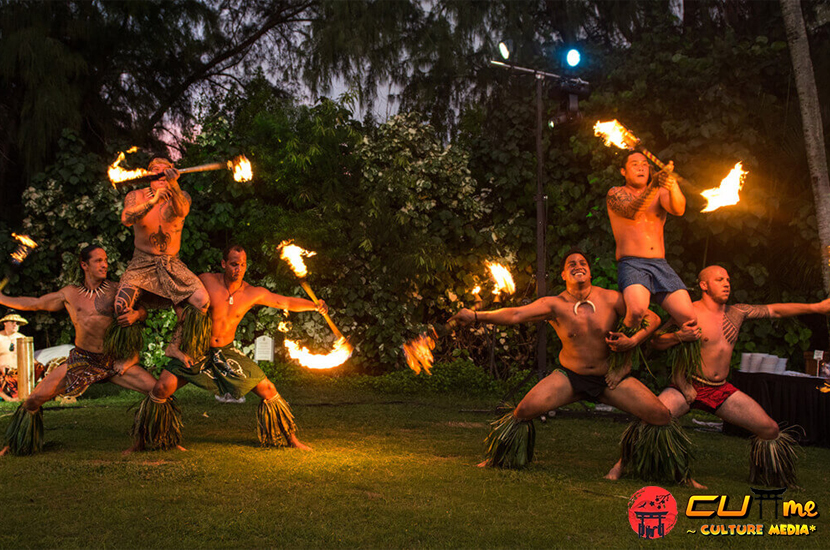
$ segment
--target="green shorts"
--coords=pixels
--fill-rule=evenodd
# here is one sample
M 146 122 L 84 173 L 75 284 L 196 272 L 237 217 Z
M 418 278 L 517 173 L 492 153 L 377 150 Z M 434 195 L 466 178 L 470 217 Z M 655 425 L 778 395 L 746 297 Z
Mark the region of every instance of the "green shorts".
M 212 392 L 218 396 L 229 394 L 238 399 L 253 390 L 266 376 L 256 363 L 230 344 L 221 348 L 211 348 L 206 356 L 194 364 L 192 369 L 188 369 L 183 363 L 176 359 L 172 359 L 165 368 L 169 372 L 182 379 L 199 387 Z

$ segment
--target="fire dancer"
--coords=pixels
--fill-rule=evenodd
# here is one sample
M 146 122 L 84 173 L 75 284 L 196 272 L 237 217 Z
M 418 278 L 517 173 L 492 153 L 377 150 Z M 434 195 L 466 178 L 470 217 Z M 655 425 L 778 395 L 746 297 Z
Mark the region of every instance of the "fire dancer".
M 613 331 L 625 313 L 625 304 L 621 293 L 591 285 L 590 264 L 586 255 L 578 249 L 573 249 L 564 256 L 561 267 L 561 276 L 566 286 L 565 291 L 556 296 L 543 297 L 528 305 L 481 312 L 464 308 L 448 321 L 452 324 L 468 325 L 477 322 L 508 325 L 546 320 L 552 325 L 563 344 L 559 357 L 561 366 L 530 390 L 515 409 L 493 424 L 495 428 L 487 438 L 488 448 L 485 461 L 481 465 L 513 468 L 522 467 L 532 459 L 535 432 L 532 419 L 561 406 L 584 399 L 605 403 L 630 413 L 646 422 L 662 426 L 670 423 L 670 413 L 649 390 L 635 378 L 609 372 L 608 360 L 611 351 L 626 351 L 640 344 L 657 329 L 660 317 L 648 310 L 646 315 L 651 323 L 630 336 Z
M 178 185 L 178 173 L 168 159 L 154 158 L 149 165 L 149 171 L 164 176 L 151 182 L 150 187 L 131 191 L 125 198 L 121 219 L 125 226 L 134 228 L 134 255 L 123 276 L 115 299 L 115 313 L 117 317 L 130 310 L 143 291 L 174 303 L 179 321 L 175 334 L 184 349 L 193 356 L 201 356 L 207 351 L 210 329 L 207 311 L 209 303 L 208 294 L 198 277 L 190 271 L 178 257 L 183 226 L 191 205 L 191 197 Z M 118 325 L 106 337 L 106 351 L 117 357 L 129 356 L 139 351 L 143 344 L 140 326 L 122 327 Z
M 299 312 L 310 311 L 328 312 L 325 303 L 321 301 L 319 306 L 308 300 L 283 296 L 273 293 L 262 287 L 253 286 L 244 281 L 247 264 L 245 249 L 237 244 L 224 249 L 222 263 L 223 273 L 205 273 L 199 276 L 210 297 L 212 326 L 209 351 L 204 357 L 191 357 L 174 342 L 167 348 L 167 355 L 173 358 L 161 375 L 153 390 L 142 404 L 137 414 L 133 431 L 134 443 L 132 450 L 169 448 L 180 443 L 181 435 L 177 430 L 165 430 L 165 421 L 155 413 L 156 404 L 167 400 L 181 387 L 188 383 L 192 383 L 219 396 L 228 394 L 237 399 L 252 391 L 262 399 L 257 412 L 258 434 L 262 446 L 290 446 L 305 450 L 312 450 L 296 437 L 296 428 L 290 408 L 257 364 L 234 347 L 233 343 L 238 325 L 246 313 L 255 306 L 263 306 Z
M 668 387 L 658 396 L 675 418 L 680 418 L 694 408 L 706 411 L 753 433 L 751 457 L 751 483 L 775 486 L 795 486 L 793 439 L 789 434 L 780 431 L 778 425 L 754 399 L 737 389 L 726 380 L 730 370 L 730 359 L 744 320 L 789 317 L 811 313 L 830 314 L 830 299 L 811 304 L 797 303 L 784 303 L 764 305 L 727 304 L 731 290 L 731 282 L 727 270 L 713 264 L 702 270 L 698 277 L 702 294 L 701 299 L 693 303 L 698 324 L 687 323 L 679 328 L 674 322 L 669 322 L 651 342 L 656 349 L 667 349 L 681 342 L 700 340 L 703 360 L 702 375 L 695 378 L 696 399 L 690 406 L 676 387 Z M 619 478 L 624 466 L 621 460 L 612 469 L 608 476 Z
M 58 291 L 38 297 L 10 297 L 0 292 L 0 305 L 24 311 L 46 311 L 55 312 L 65 309 L 69 314 L 75 330 L 75 345 L 66 362 L 52 370 L 36 387 L 15 413 L 6 433 L 1 456 L 9 452 L 18 456 L 42 451 L 43 435 L 42 405 L 60 395 L 71 397 L 79 395 L 91 384 L 107 380 L 120 386 L 146 394 L 154 387 L 157 380 L 138 364 L 138 353 L 126 359 L 116 360 L 104 353 L 104 336 L 108 328 L 115 322 L 123 326 L 134 323 L 146 317 L 146 310 L 142 307 L 125 309 L 115 321 L 113 317 L 116 285 L 107 279 L 108 264 L 106 252 L 100 246 L 90 245 L 81 250 L 79 258 L 83 279 L 79 284 L 66 286 Z
M 625 185 L 611 188 L 607 195 L 607 209 L 616 243 L 616 257 L 618 261 L 618 285 L 625 299 L 626 311 L 620 330 L 627 333 L 638 329 L 652 300 L 662 306 L 679 325 L 695 324 L 695 312 L 686 286 L 665 260 L 664 227 L 667 214 L 681 216 L 685 213 L 686 200 L 673 173 L 673 163 L 669 162 L 664 169 L 650 178 L 650 166 L 645 155 L 639 152 L 632 152 L 627 155 L 624 166 L 620 171 L 625 180 Z M 681 390 L 689 404 L 695 400 L 694 389 L 689 381 L 690 375 L 699 372 L 699 362 L 696 355 L 692 365 L 675 365 L 672 374 L 673 383 Z

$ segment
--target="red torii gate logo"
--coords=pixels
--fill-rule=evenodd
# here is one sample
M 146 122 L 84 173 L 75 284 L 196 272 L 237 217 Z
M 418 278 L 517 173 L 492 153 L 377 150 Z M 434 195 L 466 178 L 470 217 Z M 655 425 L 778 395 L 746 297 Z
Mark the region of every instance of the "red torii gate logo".
M 663 537 L 671 531 L 676 523 L 677 513 L 677 504 L 670 492 L 660 487 L 652 486 L 646 486 L 634 493 L 629 500 L 628 513 L 630 525 L 639 538 L 654 539 Z

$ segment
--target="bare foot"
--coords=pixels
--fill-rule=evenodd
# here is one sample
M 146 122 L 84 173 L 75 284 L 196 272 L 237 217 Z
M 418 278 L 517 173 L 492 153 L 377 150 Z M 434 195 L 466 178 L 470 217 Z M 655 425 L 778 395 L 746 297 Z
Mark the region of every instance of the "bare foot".
M 299 440 L 296 435 L 292 434 L 289 439 L 290 446 L 304 451 L 314 451 L 310 446 L 306 445 Z
M 622 466 L 621 461 L 618 461 L 604 477 L 605 479 L 614 480 L 614 481 L 619 480 L 622 476 L 623 470 Z
M 143 450 L 142 446 L 140 444 L 136 443 L 126 450 L 122 451 L 122 456 L 127 456 L 135 452 L 139 452 Z
M 1 450 L 0 451 L 0 456 L 4 456 L 9 453 L 10 449 L 10 446 L 6 446 Z
M 697 482 L 693 479 L 689 479 L 685 484 L 687 486 L 698 489 L 707 489 L 707 487 Z

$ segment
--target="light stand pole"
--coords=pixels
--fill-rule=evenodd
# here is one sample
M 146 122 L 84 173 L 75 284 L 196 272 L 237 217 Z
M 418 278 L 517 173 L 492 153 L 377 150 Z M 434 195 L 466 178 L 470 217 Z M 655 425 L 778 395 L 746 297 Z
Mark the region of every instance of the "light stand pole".
M 544 193 L 544 169 L 542 135 L 544 119 L 542 97 L 544 79 L 550 79 L 563 83 L 567 82 L 587 86 L 588 83 L 580 79 L 567 79 L 555 74 L 492 60 L 492 65 L 533 75 L 536 80 L 536 147 L 537 169 L 536 219 L 537 261 L 536 277 L 537 281 L 536 290 L 537 299 L 547 295 L 546 283 L 547 265 L 546 248 L 546 205 L 547 197 Z M 547 364 L 546 356 L 547 342 L 546 338 L 547 322 L 541 321 L 536 324 L 537 330 L 537 341 L 536 345 L 537 359 L 537 375 L 540 380 L 545 376 Z

